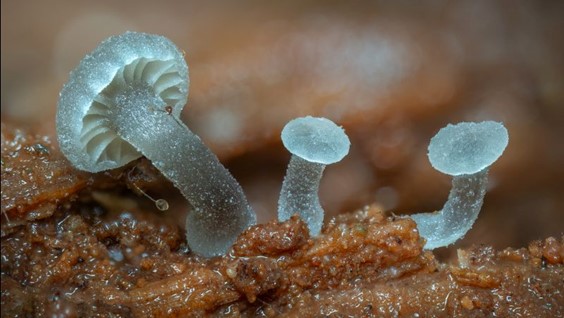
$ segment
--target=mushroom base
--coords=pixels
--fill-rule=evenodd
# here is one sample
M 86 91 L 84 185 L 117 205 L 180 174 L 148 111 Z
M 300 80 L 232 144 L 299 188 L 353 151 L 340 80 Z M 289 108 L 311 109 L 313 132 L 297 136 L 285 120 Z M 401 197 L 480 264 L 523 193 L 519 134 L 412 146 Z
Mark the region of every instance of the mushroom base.
M 462 237 L 469 231 L 476 220 L 481 209 L 486 191 L 488 169 L 485 169 L 475 174 L 469 175 L 462 175 L 453 177 L 452 186 L 448 199 L 441 211 L 430 213 L 423 213 L 412 215 L 412 219 L 417 223 L 417 227 L 421 236 L 427 240 L 425 249 L 434 249 L 452 244 Z

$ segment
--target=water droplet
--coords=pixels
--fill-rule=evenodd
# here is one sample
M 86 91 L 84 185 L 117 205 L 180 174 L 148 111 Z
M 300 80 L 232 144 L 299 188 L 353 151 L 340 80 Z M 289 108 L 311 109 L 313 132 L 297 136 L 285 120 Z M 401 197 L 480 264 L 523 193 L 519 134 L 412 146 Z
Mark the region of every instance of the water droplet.
M 167 211 L 169 209 L 169 205 L 167 201 L 163 199 L 157 199 L 155 202 L 155 206 L 161 211 Z

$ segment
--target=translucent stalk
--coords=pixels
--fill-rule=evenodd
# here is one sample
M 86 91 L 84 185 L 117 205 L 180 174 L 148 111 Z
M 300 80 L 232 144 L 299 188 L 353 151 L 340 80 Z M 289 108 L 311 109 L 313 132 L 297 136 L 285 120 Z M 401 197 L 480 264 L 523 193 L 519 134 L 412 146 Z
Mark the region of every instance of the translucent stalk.
M 434 249 L 440 247 L 449 245 L 461 238 L 469 231 L 476 220 L 481 209 L 486 191 L 488 168 L 474 174 L 454 176 L 452 182 L 452 187 L 447 201 L 440 212 L 428 213 L 423 213 L 412 215 L 412 219 L 416 222 L 420 235 L 427 240 L 424 249 Z
M 194 252 L 207 257 L 225 254 L 240 233 L 248 227 L 256 223 L 256 215 L 248 203 L 241 187 L 213 153 L 206 147 L 198 136 L 193 133 L 182 122 L 163 110 L 166 106 L 161 99 L 151 94 L 150 90 L 142 90 L 128 89 L 116 97 L 116 107 L 110 111 L 115 113 L 115 129 L 118 135 L 132 145 L 152 162 L 154 166 L 175 185 L 194 208 L 188 214 L 186 222 L 186 236 L 189 245 Z M 131 105 L 141 100 L 147 101 L 148 107 Z
M 307 224 L 311 235 L 315 236 L 319 234 L 323 225 L 324 211 L 320 204 L 319 200 L 318 191 L 322 175 L 325 168 L 324 164 L 310 162 L 295 155 L 292 155 L 283 183 L 278 205 L 278 220 L 283 221 L 288 219 L 293 215 L 297 213 Z

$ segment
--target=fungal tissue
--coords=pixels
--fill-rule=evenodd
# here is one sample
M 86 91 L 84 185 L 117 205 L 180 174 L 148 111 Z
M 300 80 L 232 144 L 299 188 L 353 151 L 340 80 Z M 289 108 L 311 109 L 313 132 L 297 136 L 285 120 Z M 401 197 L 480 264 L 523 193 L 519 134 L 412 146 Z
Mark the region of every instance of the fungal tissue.
M 207 257 L 224 255 L 241 232 L 256 223 L 256 215 L 246 198 L 239 184 L 211 151 L 180 119 L 180 114 L 187 100 L 189 84 L 188 68 L 182 52 L 168 39 L 162 36 L 135 32 L 129 32 L 106 39 L 84 58 L 70 75 L 60 94 L 56 119 L 58 139 L 62 152 L 76 168 L 91 172 L 97 172 L 120 167 L 144 155 L 177 187 L 192 207 L 186 214 L 186 240 L 193 251 Z M 431 140 L 428 154 L 432 167 L 453 177 L 452 188 L 447 201 L 439 212 L 413 214 L 420 235 L 426 239 L 425 248 L 432 249 L 454 243 L 468 231 L 478 216 L 486 191 L 488 168 L 500 157 L 508 143 L 508 132 L 501 123 L 487 121 L 479 123 L 461 123 L 444 127 Z M 284 128 L 281 135 L 283 144 L 292 155 L 283 183 L 278 203 L 278 219 L 283 222 L 296 213 L 305 220 L 312 236 L 320 235 L 325 215 L 318 196 L 319 184 L 326 166 L 340 161 L 349 153 L 350 141 L 344 130 L 329 119 L 308 116 L 291 120 Z

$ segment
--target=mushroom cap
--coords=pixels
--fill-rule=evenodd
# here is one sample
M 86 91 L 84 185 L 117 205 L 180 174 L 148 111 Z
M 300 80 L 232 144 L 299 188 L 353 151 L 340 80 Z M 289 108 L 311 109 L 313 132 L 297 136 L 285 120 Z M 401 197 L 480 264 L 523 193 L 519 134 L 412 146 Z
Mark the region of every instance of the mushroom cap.
M 480 123 L 468 122 L 464 122 L 453 125 L 450 124 L 440 130 L 431 140 L 428 149 L 428 156 L 432 166 L 436 169 L 446 174 L 453 176 L 468 174 L 473 174 L 483 170 L 495 162 L 502 154 L 508 143 L 508 132 L 502 123 L 491 121 L 478 122 Z
M 328 165 L 339 161 L 349 153 L 350 142 L 348 137 L 342 128 L 330 120 L 325 118 L 319 118 L 308 116 L 307 117 L 297 118 L 292 120 L 286 124 L 281 134 L 282 140 L 284 145 L 290 153 L 308 161 Z
M 169 113 L 178 118 L 187 100 L 189 82 L 187 65 L 182 52 L 168 39 L 162 36 L 135 32 L 127 32 L 120 35 L 110 37 L 102 42 L 89 54 L 84 57 L 70 75 L 60 94 L 56 120 L 59 145 L 64 155 L 79 169 L 94 172 L 117 168 L 141 156 L 140 152 L 119 136 L 113 123 L 112 110 L 119 106 L 115 103 L 116 95 L 125 88 L 149 91 L 158 99 L 160 106 L 166 105 Z M 147 101 L 139 101 L 135 107 L 148 107 Z

